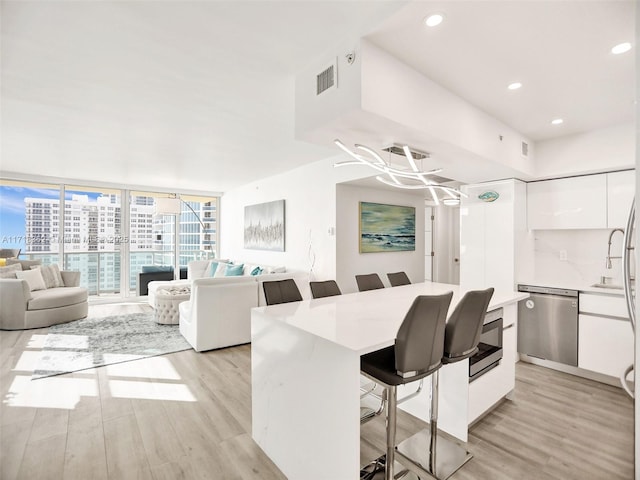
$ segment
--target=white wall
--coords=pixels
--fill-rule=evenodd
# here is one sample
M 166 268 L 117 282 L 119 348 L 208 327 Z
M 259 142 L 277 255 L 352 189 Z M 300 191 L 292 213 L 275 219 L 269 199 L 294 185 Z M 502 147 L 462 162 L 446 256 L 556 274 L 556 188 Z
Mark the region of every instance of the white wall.
M 555 177 L 633 168 L 635 155 L 635 129 L 633 124 L 623 124 L 580 134 L 561 137 L 536 143 L 535 172 L 536 178 L 550 178 Z
M 409 194 L 399 190 L 382 190 L 341 184 L 336 187 L 337 206 L 336 229 L 336 256 L 337 266 L 336 279 L 343 293 L 357 292 L 357 286 L 355 280 L 355 274 L 378 273 L 384 284 L 389 286 L 386 274 L 399 271 L 405 271 L 412 282 L 421 282 L 424 278 L 424 198 L 419 195 Z M 359 253 L 359 205 L 360 201 L 383 203 L 406 206 L 414 206 L 416 210 L 416 227 L 415 251 L 403 252 Z
M 335 278 L 335 237 L 329 233 L 329 229 L 335 226 L 335 173 L 332 159 L 323 160 L 242 187 L 224 194 L 221 199 L 220 218 L 220 257 L 273 265 L 283 265 L 290 269 L 310 271 L 317 278 Z M 276 252 L 244 249 L 244 206 L 271 201 L 285 198 L 285 252 Z
M 424 198 L 398 190 L 391 191 L 337 184 L 369 176 L 371 172 L 368 168 L 359 166 L 334 168 L 332 164 L 346 160 L 346 155 L 340 154 L 227 192 L 221 197 L 220 218 L 220 258 L 274 265 L 283 265 L 289 269 L 309 271 L 312 279 L 336 279 L 344 293 L 356 291 L 354 274 L 361 273 L 379 272 L 387 284 L 386 273 L 404 269 L 412 281 L 421 281 L 424 277 Z M 371 254 L 358 254 L 358 200 L 416 206 L 416 252 L 406 252 Z M 244 206 L 285 199 L 285 252 L 278 252 L 244 249 Z

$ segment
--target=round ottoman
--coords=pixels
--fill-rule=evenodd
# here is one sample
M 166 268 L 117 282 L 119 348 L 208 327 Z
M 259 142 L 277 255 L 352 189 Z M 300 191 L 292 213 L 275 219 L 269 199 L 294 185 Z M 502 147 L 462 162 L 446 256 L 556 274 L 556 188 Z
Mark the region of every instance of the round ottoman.
M 190 286 L 183 286 L 181 287 L 161 288 L 156 291 L 154 310 L 154 318 L 157 324 L 179 324 L 179 303 L 190 300 Z

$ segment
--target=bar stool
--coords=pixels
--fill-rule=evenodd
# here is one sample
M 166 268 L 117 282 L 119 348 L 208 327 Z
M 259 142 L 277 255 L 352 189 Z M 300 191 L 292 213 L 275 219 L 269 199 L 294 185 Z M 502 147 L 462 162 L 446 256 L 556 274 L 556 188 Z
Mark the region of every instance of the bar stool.
M 426 474 L 439 480 L 445 480 L 473 457 L 465 448 L 444 437 L 439 437 L 437 433 L 439 370 L 432 375 L 430 429 L 425 429 L 402 442 L 397 446 L 396 451 L 400 462 L 420 478 Z M 442 363 L 447 364 L 462 361 L 477 353 L 484 320 L 494 289 L 489 288 L 485 290 L 468 291 L 462 298 L 447 321 L 445 331 Z
M 309 282 L 311 293 L 314 299 L 327 297 L 341 295 L 341 292 L 336 281 L 334 280 L 328 280 L 324 281 L 313 281 Z
M 357 285 L 360 292 L 371 290 L 380 289 L 384 288 L 384 284 L 382 282 L 380 278 L 375 272 L 371 274 L 364 274 L 355 276 Z
M 392 273 L 388 273 L 387 276 L 391 286 L 393 287 L 398 286 L 407 285 L 412 284 L 405 272 L 401 270 L 401 272 Z
M 267 281 L 263 282 L 263 288 L 267 305 L 272 305 L 300 301 L 303 299 L 297 286 L 293 279 L 284 279 L 286 280 L 272 281 Z
M 384 394 L 387 400 L 386 415 L 386 445 L 385 480 L 394 479 L 394 468 L 397 404 L 397 386 L 419 380 L 434 373 L 441 367 L 444 350 L 444 337 L 446 317 L 453 293 L 449 292 L 441 295 L 416 297 L 405 316 L 396 336 L 395 342 L 392 346 L 361 356 L 361 372 L 384 388 Z

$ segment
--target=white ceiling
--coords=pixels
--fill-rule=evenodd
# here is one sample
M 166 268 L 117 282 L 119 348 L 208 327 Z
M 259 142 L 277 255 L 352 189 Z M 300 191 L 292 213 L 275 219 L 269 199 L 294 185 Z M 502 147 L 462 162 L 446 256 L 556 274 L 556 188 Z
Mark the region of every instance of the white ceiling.
M 331 149 L 294 140 L 294 74 L 338 45 L 368 33 L 367 38 L 462 97 L 536 141 L 633 120 L 634 52 L 615 57 L 608 52 L 615 43 L 634 40 L 633 1 L 535 1 L 465 2 L 299 1 L 173 1 L 122 2 L 2 1 L 1 61 L 2 171 L 179 189 L 219 192 L 338 153 Z M 423 16 L 434 10 L 446 13 L 446 22 L 431 31 L 422 25 Z M 506 84 L 518 80 L 525 85 L 520 91 L 507 92 Z M 559 115 L 566 120 L 560 128 L 550 126 L 548 122 Z

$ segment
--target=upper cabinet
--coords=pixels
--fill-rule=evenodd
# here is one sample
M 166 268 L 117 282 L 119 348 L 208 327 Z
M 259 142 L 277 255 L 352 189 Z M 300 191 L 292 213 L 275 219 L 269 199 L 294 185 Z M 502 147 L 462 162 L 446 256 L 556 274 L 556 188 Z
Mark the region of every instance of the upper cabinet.
M 635 190 L 635 170 L 613 172 L 607 174 L 608 209 L 608 228 L 625 228 L 630 208 L 634 198 Z
M 527 203 L 528 229 L 590 229 L 607 227 L 607 188 L 606 175 L 602 174 L 567 178 L 536 182 L 527 184 Z
M 591 229 L 624 227 L 634 194 L 635 170 L 566 178 L 527 183 L 527 222 L 529 230 L 542 229 Z

